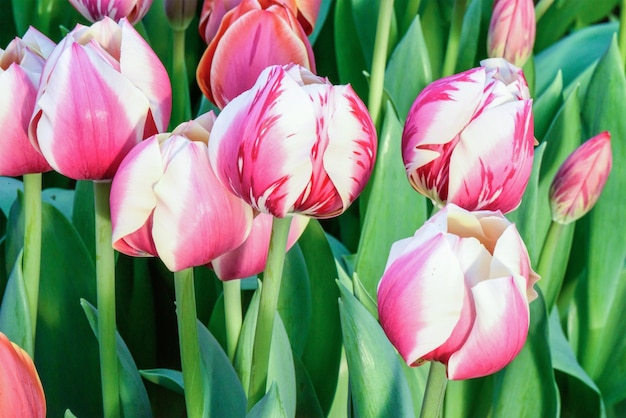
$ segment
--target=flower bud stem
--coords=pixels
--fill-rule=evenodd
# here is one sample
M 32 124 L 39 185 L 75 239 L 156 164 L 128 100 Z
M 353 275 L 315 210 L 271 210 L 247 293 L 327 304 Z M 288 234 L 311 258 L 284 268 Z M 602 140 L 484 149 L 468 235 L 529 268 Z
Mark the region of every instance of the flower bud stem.
M 455 73 L 459 50 L 461 33 L 466 7 L 466 0 L 455 0 L 452 13 L 452 18 L 444 60 L 442 71 L 442 77 L 446 77 Z
M 223 282 L 224 303 L 227 347 L 227 352 L 229 359 L 233 362 L 242 325 L 242 315 L 241 292 L 241 280 L 238 279 L 234 280 L 228 280 Z
M 172 111 L 170 122 L 170 126 L 174 127 L 181 123 L 191 119 L 191 113 L 189 89 L 185 57 L 185 29 L 181 30 L 173 30 L 173 42 L 172 65 L 171 69 L 172 73 L 172 92 L 173 96 Z
M 273 222 L 266 268 L 264 273 L 254 339 L 248 395 L 248 411 L 265 395 L 271 345 L 271 340 L 282 277 L 286 248 L 291 220 L 291 216 L 283 218 L 274 218 Z
M 197 317 L 195 295 L 193 267 L 174 273 L 176 305 L 179 339 L 185 398 L 187 413 L 190 418 L 202 417 L 204 409 L 204 393 L 202 367 L 197 326 Z
M 40 172 L 33 174 L 26 174 L 23 176 L 24 188 L 24 209 L 25 217 L 23 271 L 26 292 L 29 305 L 30 322 L 32 331 L 32 344 L 24 348 L 33 359 L 34 357 L 38 303 L 40 275 L 41 253 L 42 217 L 42 202 L 41 198 L 42 184 L 42 176 Z
M 111 181 L 94 181 L 95 229 L 97 295 L 98 321 L 98 333 L 104 418 L 120 417 L 121 413 L 120 409 L 118 363 L 116 347 L 115 261 L 112 244 L 112 233 L 109 200 Z
M 368 102 L 368 108 L 375 126 L 378 128 L 380 120 L 380 113 L 382 105 L 383 91 L 385 71 L 387 59 L 387 51 L 389 40 L 391 24 L 391 20 L 393 16 L 393 0 L 380 1 L 380 4 L 373 55 Z
M 420 418 L 437 418 L 441 416 L 441 410 L 447 384 L 446 367 L 444 364 L 436 361 L 431 361 L 421 410 L 420 414 Z

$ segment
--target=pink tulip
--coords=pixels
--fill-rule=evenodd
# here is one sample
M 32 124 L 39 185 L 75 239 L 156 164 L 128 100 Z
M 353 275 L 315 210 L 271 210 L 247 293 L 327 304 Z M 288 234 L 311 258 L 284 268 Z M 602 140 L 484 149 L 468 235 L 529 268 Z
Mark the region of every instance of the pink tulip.
M 117 24 L 107 17 L 89 27 L 79 25 L 64 38 L 51 54 L 44 68 L 35 109 L 29 128 L 30 137 L 33 144 L 44 156 L 53 168 L 65 176 L 75 179 L 99 180 L 112 178 L 121 161 L 134 145 L 148 137 L 167 128 L 171 110 L 171 89 L 167 72 L 154 52 L 125 18 Z
M 488 52 L 488 56 L 494 58 L 504 58 L 515 65 L 520 67 L 524 65 L 530 55 L 531 55 L 535 39 L 536 25 L 534 4 L 532 0 L 496 0 L 494 6 L 489 28 L 487 46 Z
M 240 4 L 243 0 L 205 0 L 203 6 L 200 17 L 199 30 L 201 36 L 208 45 L 216 34 L 223 18 L 226 13 Z M 268 6 L 272 4 L 281 4 L 290 9 L 297 18 L 305 33 L 308 35 L 312 33 L 320 8 L 321 0 L 258 0 L 261 3 Z
M 409 366 L 419 366 L 425 361 L 437 361 L 447 365 L 447 374 L 450 379 L 466 379 L 484 376 L 500 370 L 515 358 L 525 343 L 529 325 L 529 302 L 537 297 L 532 285 L 540 278 L 531 268 L 528 253 L 516 227 L 499 212 L 485 211 L 470 212 L 449 203 L 421 227 L 413 237 L 396 242 L 392 247 L 385 271 L 378 287 L 378 309 L 380 322 L 386 334 Z
M 46 414 L 46 403 L 43 388 L 34 364 L 28 354 L 18 346 L 10 341 L 4 334 L 0 332 L 0 363 L 1 367 L 0 378 L 0 417 L 15 417 L 44 418 Z
M 266 67 L 273 65 L 283 65 L 294 63 L 315 71 L 314 55 L 311 46 L 305 33 L 291 9 L 280 3 L 263 0 L 245 0 L 224 15 L 219 30 L 209 44 L 198 65 L 197 72 L 197 81 L 204 95 L 212 102 L 221 109 L 232 99 L 253 86 L 259 75 Z
M 482 66 L 435 81 L 426 87 L 417 98 L 409 112 L 402 136 L 402 152 L 407 175 L 412 186 L 439 206 L 447 202 L 454 203 L 468 210 L 499 210 L 505 213 L 512 211 L 519 205 L 531 172 L 534 150 L 532 103 L 526 82 L 520 69 L 501 59 L 491 59 L 481 62 Z
M 146 15 L 154 0 L 68 0 L 84 18 L 92 22 L 99 21 L 106 17 L 110 18 L 116 21 L 125 18 L 133 25 L 142 19 Z
M 265 270 L 269 247 L 272 224 L 273 217 L 267 214 L 259 213 L 253 220 L 252 227 L 250 234 L 244 243 L 237 248 L 225 254 L 218 257 L 211 262 L 211 266 L 220 280 L 231 280 L 244 278 L 258 274 Z M 288 251 L 295 243 L 304 231 L 309 221 L 309 217 L 294 215 L 291 223 L 286 250 Z
M 320 218 L 328 218 L 342 214 L 364 188 L 373 168 L 377 145 L 376 132 L 366 107 L 350 86 L 335 86 L 301 67 L 291 65 L 286 67 L 272 66 L 263 71 L 254 87 L 232 100 L 222 111 L 216 121 L 209 146 L 210 158 L 221 181 L 258 211 L 280 217 L 293 213 Z
M 208 157 L 207 143 L 215 117 L 212 111 L 193 121 L 182 124 L 171 133 L 152 136 L 135 147 L 123 161 L 112 183 L 110 199 L 113 247 L 123 253 L 133 256 L 158 256 L 171 271 L 178 271 L 194 266 L 205 265 L 215 258 L 240 246 L 249 234 L 252 221 L 252 209 L 222 186 L 215 175 Z
M 46 172 L 52 169 L 42 155 L 33 148 L 28 137 L 28 127 L 31 115 L 34 108 L 40 76 L 44 65 L 55 44 L 44 35 L 35 29 L 31 27 L 27 31 L 22 39 L 16 38 L 8 44 L 6 51 L 0 50 L 0 124 L 3 128 L 3 133 L 0 137 L 0 146 L 5 152 L 0 153 L 0 176 L 19 176 L 25 174 Z
M 553 221 L 563 224 L 568 224 L 580 218 L 590 211 L 597 201 L 604 187 L 612 167 L 612 156 L 609 132 L 605 131 L 588 140 L 574 151 L 563 163 L 557 172 L 552 182 L 549 194 L 552 212 Z

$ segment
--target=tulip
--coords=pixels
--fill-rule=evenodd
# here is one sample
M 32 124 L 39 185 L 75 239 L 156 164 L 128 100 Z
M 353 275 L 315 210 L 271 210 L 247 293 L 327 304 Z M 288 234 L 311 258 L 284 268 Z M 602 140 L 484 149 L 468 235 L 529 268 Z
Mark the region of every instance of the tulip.
M 437 361 L 446 364 L 448 379 L 466 379 L 484 376 L 498 371 L 514 359 L 525 343 L 529 325 L 529 302 L 537 297 L 532 285 L 540 278 L 531 268 L 528 253 L 515 225 L 509 222 L 500 212 L 484 211 L 469 212 L 453 204 L 448 204 L 421 227 L 412 238 L 403 239 L 393 244 L 384 274 L 378 286 L 378 311 L 381 325 L 390 340 L 409 366 L 418 366 L 427 361 Z
M 267 66 L 275 65 L 298 64 L 315 72 L 315 67 L 313 51 L 308 39 L 292 10 L 285 5 L 264 0 L 244 0 L 225 15 L 217 33 L 209 44 L 198 65 L 197 72 L 197 81 L 204 95 L 221 110 L 232 99 L 252 87 L 260 74 Z
M 535 39 L 536 25 L 534 4 L 532 0 L 496 0 L 494 6 L 489 28 L 487 44 L 488 56 L 494 58 L 504 58 L 515 65 L 520 67 L 524 65 L 532 52 Z
M 2 368 L 0 375 L 0 417 L 46 417 L 46 403 L 43 388 L 34 364 L 32 360 L 26 352 L 7 338 L 4 334 L 0 332 L 0 364 Z
M 209 146 L 209 155 L 221 181 L 258 211 L 281 218 L 290 213 L 302 214 L 317 218 L 329 218 L 343 213 L 359 194 L 369 179 L 374 163 L 377 145 L 376 132 L 366 107 L 350 86 L 334 86 L 324 79 L 299 66 L 290 65 L 285 67 L 273 66 L 263 71 L 253 88 L 238 96 L 223 109 L 216 121 Z
M 252 227 L 249 235 L 245 242 L 237 248 L 216 258 L 211 262 L 211 266 L 214 270 L 219 279 L 224 281 L 244 278 L 258 274 L 265 270 L 268 254 L 272 223 L 272 216 L 260 212 L 253 220 Z M 287 251 L 293 246 L 304 231 L 309 221 L 309 217 L 294 215 L 290 227 L 286 250 Z
M 225 14 L 243 1 L 241 0 L 205 0 L 203 6 L 200 17 L 199 29 L 200 35 L 208 45 L 214 37 Z M 296 15 L 300 24 L 304 30 L 305 34 L 308 35 L 312 33 L 320 8 L 321 0 L 262 0 L 264 4 L 281 4 L 290 9 L 294 15 Z
M 132 25 L 138 22 L 146 15 L 152 4 L 153 0 L 68 0 L 81 15 L 91 22 L 95 22 L 103 19 L 107 17 L 117 21 L 125 17 Z
M 3 128 L 3 133 L 0 137 L 0 148 L 12 151 L 0 153 L 0 175 L 7 176 L 20 176 L 25 174 L 46 172 L 52 169 L 42 155 L 33 148 L 28 137 L 28 127 L 31 115 L 34 108 L 40 76 L 45 62 L 56 44 L 34 28 L 30 27 L 22 39 L 16 38 L 8 44 L 6 51 L 0 50 L 0 124 Z
M 89 27 L 79 25 L 64 38 L 51 54 L 44 68 L 34 113 L 31 119 L 29 133 L 34 146 L 41 152 L 52 167 L 62 174 L 73 179 L 103 180 L 112 178 L 121 161 L 133 146 L 145 138 L 167 128 L 171 110 L 171 89 L 167 72 L 153 51 L 127 20 L 123 18 L 118 24 L 107 17 Z
M 552 214 L 552 218 L 556 223 L 567 224 L 580 218 L 590 211 L 599 198 L 609 175 L 612 165 L 612 156 L 609 132 L 605 131 L 588 140 L 574 151 L 563 163 L 555 175 L 549 193 Z
M 409 112 L 402 136 L 402 153 L 407 175 L 412 186 L 439 206 L 447 202 L 453 203 L 468 210 L 500 210 L 504 213 L 510 212 L 519 205 L 531 173 L 534 150 L 532 103 L 526 82 L 520 69 L 501 59 L 491 59 L 481 62 L 482 66 L 435 81 L 426 87 L 416 99 Z
M 158 256 L 171 271 L 180 271 L 193 266 L 205 265 L 218 256 L 234 249 L 241 245 L 249 234 L 252 221 L 252 209 L 222 186 L 215 175 L 208 157 L 207 143 L 215 117 L 211 111 L 195 120 L 180 125 L 170 134 L 158 134 L 147 139 L 135 147 L 122 162 L 111 186 L 111 210 L 113 247 L 123 253 L 133 256 Z

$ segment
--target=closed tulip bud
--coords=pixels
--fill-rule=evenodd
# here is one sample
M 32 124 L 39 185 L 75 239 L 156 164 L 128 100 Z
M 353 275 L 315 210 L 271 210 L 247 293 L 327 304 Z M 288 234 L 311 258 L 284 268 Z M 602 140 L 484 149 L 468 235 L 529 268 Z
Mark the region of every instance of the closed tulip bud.
M 523 66 L 532 52 L 535 39 L 536 25 L 534 4 L 532 0 L 496 0 L 494 6 L 488 33 L 488 40 L 487 44 L 488 56 L 492 58 L 504 58 L 508 61 L 519 67 Z
M 568 224 L 580 218 L 590 211 L 599 198 L 609 175 L 612 165 L 612 156 L 609 132 L 605 131 L 588 140 L 574 151 L 563 163 L 555 175 L 549 193 L 553 221 L 563 224 Z
M 34 364 L 32 360 L 26 352 L 7 338 L 4 334 L 0 332 L 0 363 L 1 367 L 0 378 L 0 417 L 17 417 L 44 418 L 46 414 L 46 403 L 43 388 Z
M 113 247 L 123 253 L 133 256 L 158 256 L 171 271 L 179 271 L 190 267 L 204 265 L 219 256 L 240 246 L 249 234 L 252 221 L 252 209 L 229 191 L 218 181 L 208 157 L 207 143 L 215 117 L 211 111 L 193 121 L 182 124 L 170 134 L 166 133 L 152 136 L 135 147 L 123 161 L 112 183 L 110 196 Z
M 251 231 L 245 242 L 237 248 L 225 254 L 218 257 L 211 262 L 211 266 L 219 279 L 224 281 L 244 278 L 258 274 L 265 270 L 269 247 L 273 217 L 267 214 L 259 213 L 254 218 Z M 303 216 L 294 215 L 290 227 L 286 250 L 288 251 L 296 242 L 305 230 L 310 218 Z
M 305 33 L 292 10 L 282 3 L 262 0 L 244 0 L 223 17 L 218 31 L 207 47 L 197 67 L 197 81 L 204 95 L 221 110 L 232 99 L 252 87 L 260 74 L 267 66 L 276 65 L 298 64 L 315 72 L 315 67 L 313 50 Z
M 157 56 L 127 20 L 123 19 L 117 24 L 108 17 L 88 27 L 79 25 L 65 37 L 52 52 L 44 67 L 34 112 L 30 122 L 29 133 L 31 141 L 55 170 L 72 179 L 101 180 L 112 179 L 122 159 L 141 140 L 167 128 L 171 111 L 171 89 L 167 73 Z
M 197 4 L 197 0 L 164 0 L 165 13 L 171 27 L 176 30 L 185 30 L 195 16 Z
M 237 97 L 227 105 L 217 118 L 209 145 L 210 158 L 221 181 L 258 211 L 280 217 L 294 213 L 319 218 L 328 218 L 342 214 L 360 193 L 369 179 L 375 160 L 377 145 L 376 132 L 366 107 L 350 86 L 335 86 L 301 67 L 292 65 L 287 67 L 273 66 L 263 71 L 253 88 Z
M 56 45 L 44 35 L 35 29 L 31 27 L 27 31 L 22 39 L 16 38 L 10 43 L 4 51 L 0 49 L 0 125 L 4 129 L 0 139 L 0 148 L 6 151 L 0 153 L 0 176 L 18 176 L 31 173 L 42 173 L 52 169 L 43 156 L 30 143 L 28 135 L 28 126 L 35 103 L 39 81 L 46 59 Z
M 132 25 L 141 20 L 148 12 L 154 0 L 68 0 L 81 15 L 91 22 L 96 22 L 106 17 L 110 18 L 117 21 L 125 17 Z
M 491 59 L 481 62 L 482 66 L 435 81 L 426 87 L 419 95 L 409 111 L 402 136 L 402 153 L 407 175 L 412 186 L 440 207 L 448 201 L 469 210 L 499 210 L 505 213 L 512 211 L 519 205 L 531 173 L 534 151 L 534 142 L 532 106 L 527 84 L 521 70 L 502 59 Z
M 529 302 L 537 297 L 532 285 L 540 278 L 531 268 L 527 250 L 514 224 L 510 223 L 500 212 L 486 211 L 470 212 L 449 203 L 421 227 L 414 236 L 397 242 L 392 246 L 386 268 L 378 287 L 378 309 L 381 326 L 390 340 L 409 366 L 418 366 L 427 361 L 437 361 L 446 365 L 448 378 L 457 380 L 484 376 L 500 370 L 515 358 L 526 341 L 529 324 Z

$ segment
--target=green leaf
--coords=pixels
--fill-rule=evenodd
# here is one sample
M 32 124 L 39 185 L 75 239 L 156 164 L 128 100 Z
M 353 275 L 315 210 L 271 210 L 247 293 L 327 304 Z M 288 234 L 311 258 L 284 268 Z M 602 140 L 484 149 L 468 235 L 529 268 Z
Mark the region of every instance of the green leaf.
M 77 182 L 74 197 L 74 203 L 72 213 L 72 223 L 82 238 L 93 259 L 95 260 L 95 223 L 94 200 L 93 181 L 82 180 Z
M 294 364 L 296 376 L 297 399 L 296 412 L 296 417 L 304 416 L 310 418 L 322 418 L 325 416 L 320 405 L 313 385 L 305 367 L 301 360 L 294 353 Z
M 331 4 L 333 3 L 333 0 L 322 0 L 320 5 L 318 14 L 313 32 L 309 36 L 309 40 L 312 46 L 317 39 L 325 22 L 331 8 Z
M 287 418 L 288 416 L 282 403 L 279 391 L 275 382 L 272 382 L 270 389 L 262 399 L 252 408 L 246 418 Z
M 0 208 L 6 219 L 9 217 L 10 209 L 14 202 L 17 198 L 18 194 L 18 190 L 23 192 L 23 183 L 16 179 L 9 177 L 0 177 Z
M 421 11 L 422 32 L 423 32 L 429 54 L 429 60 L 434 80 L 441 77 L 442 67 L 445 50 L 445 44 L 447 39 L 449 27 L 449 20 L 446 20 L 443 16 L 442 8 L 445 8 L 445 2 L 437 1 L 427 1 Z
M 619 5 L 619 0 L 581 0 L 576 17 L 578 27 L 589 25 L 588 24 L 600 21 L 604 18 L 608 16 L 610 17 L 615 7 Z
M 338 283 L 340 289 L 341 297 L 339 304 L 342 329 L 350 377 L 350 386 L 355 413 L 360 418 L 393 416 L 404 417 L 410 417 L 414 416 L 412 396 L 401 364 L 401 360 L 378 323 L 369 313 L 344 286 Z
M 475 66 L 476 61 L 476 57 L 480 35 L 482 9 L 482 4 L 481 0 L 471 0 L 468 5 L 464 16 L 461 31 L 459 50 L 456 67 L 456 72 L 461 72 L 469 69 Z
M 64 414 L 64 418 L 78 418 L 70 411 L 72 410 L 67 409 Z
M 542 50 L 552 44 L 563 36 L 572 25 L 582 2 L 579 0 L 561 0 L 557 2 L 553 2 L 551 6 L 547 9 L 545 14 L 541 17 L 537 23 L 535 46 L 536 51 Z
M 363 72 L 369 68 L 366 64 L 361 48 L 359 40 L 356 36 L 357 31 L 353 17 L 351 0 L 337 0 L 335 7 L 335 18 L 334 22 L 335 36 L 335 44 L 337 67 L 339 75 L 339 80 L 341 84 L 350 83 L 361 99 L 366 100 L 368 96 L 368 84 Z
M 24 280 L 22 268 L 23 251 L 21 251 L 18 256 L 8 280 L 4 293 L 0 307 L 0 331 L 6 335 L 10 340 L 19 346 L 32 356 L 33 350 L 33 338 L 32 325 L 30 317 L 30 309 L 26 290 Z
M 366 70 L 369 71 L 372 67 L 373 54 L 375 42 L 379 11 L 381 2 L 386 0 L 351 0 L 352 4 L 352 10 L 354 22 L 365 60 Z M 392 17 L 389 36 L 389 45 L 393 46 L 396 42 L 397 32 L 396 20 Z
M 122 410 L 124 416 L 131 417 L 151 417 L 152 413 L 149 399 L 146 390 L 131 354 L 118 332 L 116 332 L 116 348 L 118 360 L 120 397 Z M 98 336 L 98 312 L 96 308 L 84 299 L 81 299 L 81 305 L 93 332 L 97 340 Z
M 71 189 L 53 188 L 47 188 L 42 191 L 42 201 L 52 204 L 54 206 L 63 214 L 70 220 L 72 219 L 73 203 L 74 199 L 75 191 Z
M 371 193 L 364 221 L 355 268 L 363 285 L 371 297 L 375 300 L 377 284 L 383 273 L 391 246 L 396 241 L 413 235 L 426 219 L 426 199 L 412 188 L 407 179 L 401 155 L 401 141 L 402 125 L 388 104 L 382 130 L 375 169 L 371 181 Z
M 177 370 L 165 369 L 160 368 L 156 369 L 140 370 L 139 372 L 143 378 L 153 383 L 164 387 L 181 395 L 184 395 L 184 386 L 182 372 Z
M 535 137 L 542 143 L 547 131 L 554 119 L 557 112 L 563 104 L 563 82 L 562 73 L 560 69 L 554 79 L 533 103 L 533 109 L 535 133 Z

